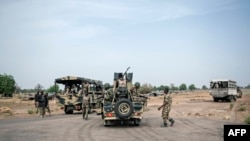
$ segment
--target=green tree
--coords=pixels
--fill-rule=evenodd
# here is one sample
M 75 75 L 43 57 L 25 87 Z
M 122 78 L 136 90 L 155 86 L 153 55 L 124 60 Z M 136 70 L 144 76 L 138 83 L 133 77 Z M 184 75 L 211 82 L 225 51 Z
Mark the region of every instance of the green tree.
M 163 91 L 166 87 L 170 89 L 170 87 L 168 86 L 161 85 L 158 87 L 154 86 L 153 89 L 154 91 L 158 90 L 159 91 Z
M 249 89 L 250 89 L 250 84 L 249 84 L 244 88 Z
M 34 89 L 33 89 L 22 89 L 21 92 L 24 93 L 33 93 L 38 91 Z
M 208 89 L 206 85 L 203 85 L 202 88 L 203 90 L 207 90 Z
M 166 86 L 162 85 L 160 86 L 159 86 L 157 90 L 161 91 L 165 89 Z
M 153 86 L 150 84 L 144 83 L 146 84 L 143 84 L 140 88 L 140 93 L 144 94 L 149 93 L 153 90 Z
M 187 90 L 187 87 L 185 83 L 183 83 L 179 86 L 179 90 Z
M 163 86 L 165 87 L 161 90 L 165 90 L 163 89 L 168 88 L 170 91 L 170 87 L 168 86 Z
M 53 92 L 58 92 L 59 91 L 59 87 L 56 83 L 56 85 L 53 85 L 48 88 L 47 91 L 48 92 L 52 93 Z
M 193 84 L 192 83 L 189 87 L 189 91 L 190 89 L 191 91 L 196 89 L 195 85 Z
M 15 81 L 13 76 L 12 75 L 2 74 L 4 75 L 0 74 L 0 94 L 3 96 L 12 97 L 12 95 L 15 90 Z

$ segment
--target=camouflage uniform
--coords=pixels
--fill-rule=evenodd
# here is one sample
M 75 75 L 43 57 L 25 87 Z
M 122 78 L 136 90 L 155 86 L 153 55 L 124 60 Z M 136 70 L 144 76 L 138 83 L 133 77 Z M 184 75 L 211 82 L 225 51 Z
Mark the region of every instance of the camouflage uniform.
M 169 120 L 171 123 L 170 127 L 171 125 L 172 127 L 175 121 L 171 118 L 169 118 L 169 114 L 171 109 L 172 101 L 172 97 L 169 93 L 168 95 L 168 89 L 164 90 L 165 95 L 164 93 L 163 105 L 160 107 L 163 107 L 162 112 L 162 116 L 164 125 L 161 127 L 167 127 L 167 121 Z M 159 111 L 159 108 L 158 109 Z
M 45 96 L 45 110 L 46 108 L 50 116 L 51 114 L 51 113 L 49 105 L 48 93 L 46 93 Z
M 83 98 L 82 108 L 83 118 L 87 119 L 88 118 L 88 114 L 90 101 L 90 97 L 88 95 L 84 95 Z
M 133 100 L 134 101 L 141 102 L 141 100 L 139 96 L 139 94 L 136 88 L 135 87 L 131 87 L 130 92 L 131 96 Z
M 46 102 L 46 98 L 43 93 L 43 91 L 42 91 L 38 98 L 39 104 L 39 105 L 40 116 L 43 118 L 45 114 L 45 110 Z
M 34 100 L 35 98 L 35 103 L 36 113 L 38 113 L 39 107 L 39 98 L 38 100 L 39 94 L 39 90 L 35 95 Z
M 105 102 L 112 102 L 114 94 L 113 96 L 113 89 L 111 88 L 107 90 L 105 90 L 105 93 L 104 98 Z
M 164 94 L 164 101 L 162 101 L 168 103 L 163 107 L 162 112 L 162 116 L 164 123 L 167 123 L 167 121 L 169 118 L 169 114 L 171 109 L 172 101 L 172 96 L 171 98 L 170 94 Z

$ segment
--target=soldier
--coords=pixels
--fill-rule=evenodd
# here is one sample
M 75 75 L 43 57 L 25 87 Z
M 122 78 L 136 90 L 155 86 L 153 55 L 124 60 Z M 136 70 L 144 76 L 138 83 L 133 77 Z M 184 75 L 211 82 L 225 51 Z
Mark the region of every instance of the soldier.
M 45 98 L 44 93 L 42 90 L 41 93 L 38 98 L 39 103 L 39 107 L 40 115 L 43 119 L 44 118 L 45 112 L 46 100 L 46 96 Z
M 141 83 L 137 82 L 134 84 L 135 90 L 135 95 L 138 96 L 139 96 L 139 92 L 140 84 Z
M 104 94 L 104 98 L 105 102 L 109 101 L 112 102 L 113 96 L 113 90 L 110 85 L 111 84 L 107 83 L 105 84 L 104 85 L 104 90 L 105 88 Z
M 164 122 L 163 126 L 160 127 L 165 127 L 169 126 L 167 124 L 168 119 L 171 123 L 170 126 L 174 126 L 173 125 L 175 121 L 171 118 L 169 118 L 169 114 L 171 109 L 172 101 L 172 97 L 169 93 L 168 95 L 169 90 L 170 89 L 166 88 L 164 90 L 164 97 L 163 104 L 159 107 L 158 108 L 159 111 L 163 106 L 162 112 L 163 124 Z
M 49 105 L 48 93 L 46 93 L 45 96 L 45 110 L 46 108 L 50 116 L 51 114 L 51 113 Z
M 139 82 L 135 82 L 134 87 L 134 96 L 137 97 L 138 100 L 143 103 L 143 110 L 145 111 L 149 110 L 147 108 L 147 102 L 148 98 L 146 96 L 140 95 L 139 91 L 140 85 L 140 83 Z
M 126 80 L 125 80 L 123 75 L 121 73 L 119 76 L 118 83 L 118 87 L 126 87 Z
M 89 106 L 90 102 L 90 98 L 87 92 L 85 91 L 84 90 L 83 100 L 82 107 L 82 111 L 83 119 L 87 120 L 88 116 Z
M 36 92 L 38 93 L 36 93 L 34 98 L 35 100 L 35 102 L 36 114 L 38 114 L 39 104 L 38 98 L 39 96 L 39 91 Z

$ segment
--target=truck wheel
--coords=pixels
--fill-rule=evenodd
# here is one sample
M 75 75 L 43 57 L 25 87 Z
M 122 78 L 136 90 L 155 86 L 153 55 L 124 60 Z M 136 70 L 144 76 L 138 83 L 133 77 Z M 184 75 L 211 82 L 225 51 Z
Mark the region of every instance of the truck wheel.
M 73 110 L 68 110 L 67 104 L 66 106 L 65 104 L 64 109 L 65 114 L 73 114 Z
M 109 125 L 109 121 L 105 120 L 104 119 L 104 124 L 103 122 L 104 126 L 108 126 Z
M 132 102 L 130 100 L 122 98 L 123 99 L 119 99 L 115 104 L 115 107 L 114 108 L 116 116 L 122 119 L 128 118 L 130 115 L 131 117 L 131 115 L 134 110 L 134 108 Z
M 214 100 L 214 102 L 218 102 L 219 101 L 218 98 L 213 98 Z
M 228 95 L 228 100 L 229 102 L 233 102 L 234 101 L 234 97 L 230 95 L 229 97 Z
M 140 121 L 142 120 L 138 119 L 134 119 L 134 124 L 135 126 L 139 126 L 140 125 Z
M 237 101 L 237 96 L 233 96 L 234 101 Z

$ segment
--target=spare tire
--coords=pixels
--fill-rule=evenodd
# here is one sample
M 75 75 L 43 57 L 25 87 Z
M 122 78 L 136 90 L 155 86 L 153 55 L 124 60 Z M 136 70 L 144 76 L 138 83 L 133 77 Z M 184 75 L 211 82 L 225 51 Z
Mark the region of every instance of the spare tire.
M 128 118 L 130 115 L 131 117 L 131 115 L 134 110 L 134 108 L 132 102 L 130 100 L 123 98 L 121 99 L 120 99 L 115 103 L 115 107 L 114 108 L 116 116 L 122 119 Z

